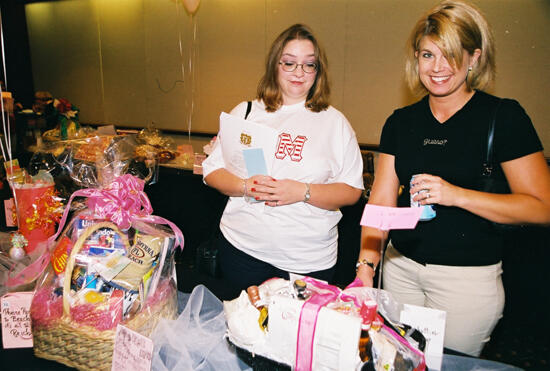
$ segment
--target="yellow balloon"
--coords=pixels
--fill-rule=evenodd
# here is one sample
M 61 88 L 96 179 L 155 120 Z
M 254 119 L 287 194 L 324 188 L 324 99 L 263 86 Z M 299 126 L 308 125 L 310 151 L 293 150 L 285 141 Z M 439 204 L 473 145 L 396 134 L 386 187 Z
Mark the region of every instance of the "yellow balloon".
M 182 2 L 188 13 L 189 13 L 192 15 L 196 12 L 199 6 L 200 2 L 200 0 L 182 0 Z

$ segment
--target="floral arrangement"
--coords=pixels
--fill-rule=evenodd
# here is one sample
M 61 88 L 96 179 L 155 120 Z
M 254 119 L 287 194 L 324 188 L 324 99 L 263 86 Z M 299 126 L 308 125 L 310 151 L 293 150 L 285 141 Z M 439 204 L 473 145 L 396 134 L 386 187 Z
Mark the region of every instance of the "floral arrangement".
M 45 132 L 52 137 L 58 136 L 58 139 L 64 140 L 79 137 L 78 133 L 80 129 L 79 116 L 79 109 L 64 98 L 56 98 L 49 102 L 45 109 L 45 114 L 50 122 L 53 122 L 56 127 L 53 132 L 51 131 Z

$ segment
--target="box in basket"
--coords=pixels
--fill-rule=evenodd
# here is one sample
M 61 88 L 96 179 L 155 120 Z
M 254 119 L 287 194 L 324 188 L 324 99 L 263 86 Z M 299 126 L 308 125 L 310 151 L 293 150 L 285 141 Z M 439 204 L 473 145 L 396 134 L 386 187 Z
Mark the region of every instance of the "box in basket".
M 148 337 L 160 318 L 175 318 L 177 310 L 177 290 L 173 257 L 176 246 L 182 246 L 183 238 L 179 229 L 167 220 L 151 215 L 151 207 L 143 189 L 143 182 L 129 175 L 117 178 L 107 189 L 76 191 L 73 196 L 88 196 L 88 208 L 74 216 L 57 240 L 50 259 L 51 263 L 41 279 L 31 305 L 31 316 L 33 323 L 34 351 L 37 356 L 54 360 L 79 369 L 111 369 L 114 336 L 119 323 Z
M 242 292 L 240 297 L 232 301 L 223 303 L 228 325 L 228 335 L 231 342 L 239 347 L 281 363 L 300 369 L 308 368 L 318 370 L 353 370 L 360 362 L 357 346 L 361 331 L 361 318 L 357 315 L 345 314 L 339 298 L 341 289 L 305 276 L 303 281 L 307 282 L 308 292 L 302 296 L 297 293 L 292 281 L 276 278 L 267 281 L 258 287 L 262 304 L 268 307 L 268 327 L 262 330 L 258 324 L 257 309 L 252 306 L 246 293 Z

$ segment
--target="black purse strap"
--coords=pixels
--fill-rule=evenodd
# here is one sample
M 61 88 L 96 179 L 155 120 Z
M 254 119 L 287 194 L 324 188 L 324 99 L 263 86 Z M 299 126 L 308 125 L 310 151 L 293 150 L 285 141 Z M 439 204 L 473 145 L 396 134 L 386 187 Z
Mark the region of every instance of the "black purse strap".
M 489 126 L 487 144 L 487 148 L 485 161 L 483 165 L 483 176 L 491 176 L 493 169 L 493 154 L 494 150 L 493 147 L 494 137 L 496 118 L 497 113 L 502 101 L 503 100 L 499 98 L 496 106 L 493 113 L 491 121 Z
M 244 119 L 246 120 L 251 111 L 252 106 L 252 102 L 250 101 L 248 101 L 247 104 L 247 108 L 246 113 Z

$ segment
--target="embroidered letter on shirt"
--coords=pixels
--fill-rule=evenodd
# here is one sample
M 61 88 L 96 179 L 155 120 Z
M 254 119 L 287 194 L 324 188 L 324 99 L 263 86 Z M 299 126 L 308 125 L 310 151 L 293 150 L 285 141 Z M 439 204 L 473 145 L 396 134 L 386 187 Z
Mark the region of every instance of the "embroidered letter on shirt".
M 292 141 L 291 135 L 287 133 L 280 133 L 279 138 L 277 149 L 275 156 L 278 159 L 284 159 L 288 153 L 292 161 L 301 161 L 302 157 L 302 152 L 304 144 L 307 139 L 305 136 L 300 135 L 296 137 L 294 141 Z

